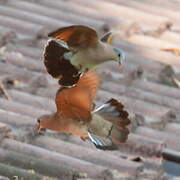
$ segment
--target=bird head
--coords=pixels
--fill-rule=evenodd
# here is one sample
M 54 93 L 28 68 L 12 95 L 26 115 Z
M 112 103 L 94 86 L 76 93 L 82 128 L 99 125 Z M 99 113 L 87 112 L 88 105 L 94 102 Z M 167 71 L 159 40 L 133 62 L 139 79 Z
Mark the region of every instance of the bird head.
M 37 132 L 39 133 L 43 131 L 45 131 L 46 128 L 48 128 L 50 121 L 51 123 L 52 115 L 43 115 L 41 116 L 37 119 Z
M 120 67 L 121 64 L 122 66 L 122 64 L 125 59 L 125 55 L 124 51 L 118 48 L 114 47 L 113 49 L 115 53 L 115 58 L 116 56 L 115 61 L 117 61 Z
M 112 52 L 113 56 L 113 60 L 117 61 L 119 65 L 122 65 L 122 61 L 123 62 L 125 58 L 125 54 L 123 50 L 115 47 L 112 47 L 113 53 Z M 112 45 L 113 39 L 116 34 L 111 32 L 106 33 L 102 38 L 101 36 L 101 41 L 110 45 Z

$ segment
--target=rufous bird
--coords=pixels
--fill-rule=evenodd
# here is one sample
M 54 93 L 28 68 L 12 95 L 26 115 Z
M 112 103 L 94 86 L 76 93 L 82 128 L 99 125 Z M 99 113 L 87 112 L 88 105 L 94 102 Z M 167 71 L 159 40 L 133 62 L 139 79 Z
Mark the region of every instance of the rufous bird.
M 96 96 L 96 94 L 100 81 L 98 75 L 92 71 L 88 71 L 82 75 L 76 85 L 70 88 L 66 87 L 63 87 L 58 90 L 55 99 L 57 110 L 56 112 L 48 115 L 41 116 L 38 120 L 38 129 L 39 133 L 42 129 L 48 129 L 79 136 L 84 140 L 88 139 L 94 143 L 97 148 L 105 150 L 112 150 L 117 149 L 117 144 L 124 143 L 127 139 L 129 131 L 127 126 L 131 123 L 128 117 L 128 113 L 124 109 L 124 107 L 121 103 L 114 99 L 111 99 L 104 104 L 98 108 L 94 109 L 94 104 L 93 102 Z
M 64 27 L 57 30 L 48 34 L 49 38 L 50 38 L 45 46 L 44 53 L 44 63 L 49 74 L 53 77 L 59 79 L 59 84 L 63 86 L 71 86 L 77 83 L 81 74 L 86 71 L 95 68 L 101 64 L 108 61 L 117 61 L 120 65 L 125 57 L 124 53 L 121 49 L 114 47 L 110 44 L 112 35 L 113 34 L 109 33 L 105 34 L 100 40 L 98 37 L 97 32 L 93 29 L 89 27 L 81 25 L 74 25 L 72 26 Z

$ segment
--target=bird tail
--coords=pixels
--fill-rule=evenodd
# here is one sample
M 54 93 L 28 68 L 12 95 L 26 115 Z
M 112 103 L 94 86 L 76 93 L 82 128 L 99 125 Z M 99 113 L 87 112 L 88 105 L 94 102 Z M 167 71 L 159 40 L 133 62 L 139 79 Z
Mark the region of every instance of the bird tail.
M 79 79 L 78 69 L 75 68 L 70 62 L 70 60 L 66 59 L 64 56 L 65 53 L 69 53 L 70 52 L 65 46 L 53 39 L 49 39 L 47 43 L 44 50 L 44 63 L 46 67 L 47 71 L 52 77 L 60 79 L 59 82 L 60 85 L 66 86 L 70 86 L 76 83 Z
M 105 150 L 114 150 L 118 148 L 118 144 L 126 142 L 126 141 L 128 137 L 129 131 L 127 126 L 131 123 L 128 117 L 129 116 L 128 112 L 124 110 L 124 106 L 119 102 L 115 99 L 111 99 L 102 105 L 98 108 L 94 110 L 93 115 L 93 119 L 90 125 L 89 137 L 92 142 L 94 143 L 97 148 Z

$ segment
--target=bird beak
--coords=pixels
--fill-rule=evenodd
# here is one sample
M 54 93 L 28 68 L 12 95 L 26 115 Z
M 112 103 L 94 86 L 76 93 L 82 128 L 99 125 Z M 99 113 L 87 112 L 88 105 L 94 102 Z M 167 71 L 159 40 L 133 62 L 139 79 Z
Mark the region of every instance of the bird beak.
M 123 61 L 124 61 L 125 57 L 125 54 L 123 50 L 118 48 L 114 48 L 114 50 L 116 54 L 116 61 L 118 62 L 119 66 L 121 66 Z
M 37 124 L 35 126 L 35 132 L 36 134 L 40 134 L 46 130 L 46 129 L 41 127 L 39 118 L 37 121 Z
M 121 58 L 119 61 L 118 59 L 118 66 L 121 67 L 122 63 L 122 62 Z
M 120 53 L 118 61 L 119 66 L 121 66 L 123 63 L 125 59 L 125 52 L 123 50 L 119 49 L 119 55 Z

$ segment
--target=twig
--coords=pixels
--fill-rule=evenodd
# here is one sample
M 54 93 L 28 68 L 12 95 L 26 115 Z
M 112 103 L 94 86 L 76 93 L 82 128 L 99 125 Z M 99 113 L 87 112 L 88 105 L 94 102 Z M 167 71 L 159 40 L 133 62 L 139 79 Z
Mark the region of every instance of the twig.
M 176 55 L 180 55 L 180 49 L 174 48 L 162 48 L 164 49 L 160 49 L 164 51 L 170 52 Z
M 4 95 L 6 99 L 11 100 L 11 98 L 9 94 L 7 92 L 2 82 L 0 80 L 0 90 Z

